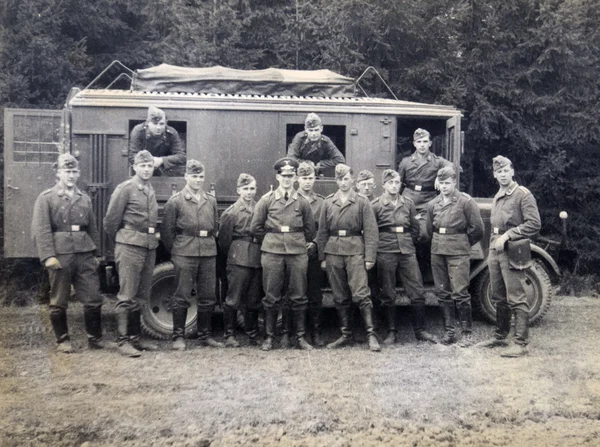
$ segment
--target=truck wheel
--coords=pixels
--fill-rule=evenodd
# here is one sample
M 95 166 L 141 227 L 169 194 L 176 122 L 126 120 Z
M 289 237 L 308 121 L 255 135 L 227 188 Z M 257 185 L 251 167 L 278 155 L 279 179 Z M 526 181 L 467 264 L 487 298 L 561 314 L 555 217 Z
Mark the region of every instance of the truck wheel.
M 549 309 L 554 293 L 549 275 L 542 261 L 538 260 L 534 260 L 532 267 L 526 271 L 526 281 L 525 289 L 527 294 L 530 310 L 530 324 L 534 324 L 542 319 Z M 475 279 L 473 289 L 473 297 L 478 309 L 485 318 L 494 324 L 496 320 L 496 310 L 491 298 L 490 279 L 489 271 L 487 268 Z
M 154 338 L 162 340 L 168 340 L 171 338 L 173 329 L 171 307 L 171 300 L 176 288 L 174 267 L 171 262 L 165 262 L 156 266 L 153 273 L 152 287 L 149 301 L 143 306 L 141 322 L 143 331 L 148 335 Z M 197 310 L 195 302 L 188 309 L 188 313 L 186 325 L 186 334 L 191 333 L 196 327 Z

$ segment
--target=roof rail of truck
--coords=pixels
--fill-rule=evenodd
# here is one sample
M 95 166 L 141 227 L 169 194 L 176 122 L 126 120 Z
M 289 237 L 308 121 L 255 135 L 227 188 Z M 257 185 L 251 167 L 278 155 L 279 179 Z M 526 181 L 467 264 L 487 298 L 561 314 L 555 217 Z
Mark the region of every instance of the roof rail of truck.
M 89 89 L 106 73 L 115 66 L 119 66 L 119 67 L 127 72 L 120 73 L 105 89 L 109 89 L 114 83 L 121 79 L 125 77 L 131 81 L 134 74 L 133 70 L 126 66 L 118 60 L 113 60 L 100 74 L 85 87 L 85 89 Z
M 372 66 L 368 66 L 359 77 L 355 80 L 355 86 L 359 88 L 366 97 L 369 97 L 368 93 L 364 90 L 360 84 L 361 79 L 370 71 L 374 72 L 380 80 L 385 86 L 394 99 L 399 100 L 392 90 L 377 70 L 377 69 Z

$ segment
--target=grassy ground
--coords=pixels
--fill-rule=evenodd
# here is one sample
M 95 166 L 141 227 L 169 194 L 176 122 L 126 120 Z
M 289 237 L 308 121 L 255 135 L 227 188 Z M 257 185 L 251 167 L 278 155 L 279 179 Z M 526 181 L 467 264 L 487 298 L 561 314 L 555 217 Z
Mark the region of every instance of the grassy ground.
M 365 344 L 337 351 L 320 350 L 309 352 L 279 350 L 267 353 L 249 347 L 227 350 L 193 349 L 179 354 L 168 350 L 169 343 L 162 343 L 160 353 L 146 353 L 142 359 L 126 359 L 113 352 L 84 351 L 70 356 L 54 354 L 46 310 L 40 307 L 0 308 L 0 446 L 52 445 L 119 446 L 227 446 L 231 445 L 348 446 L 382 445 L 409 446 L 596 446 L 600 435 L 600 352 L 596 346 L 600 335 L 600 299 L 559 297 L 542 323 L 531 329 L 531 355 L 523 359 L 501 359 L 496 351 L 417 344 L 404 318 L 400 343 L 378 354 L 367 352 Z M 70 309 L 75 345 L 84 346 L 79 305 Z M 475 332 L 477 339 L 484 339 L 491 331 L 489 324 L 477 323 Z M 108 309 L 108 337 L 114 337 L 114 317 Z M 442 324 L 433 308 L 430 323 L 435 329 Z M 330 340 L 338 334 L 332 326 L 326 334 Z

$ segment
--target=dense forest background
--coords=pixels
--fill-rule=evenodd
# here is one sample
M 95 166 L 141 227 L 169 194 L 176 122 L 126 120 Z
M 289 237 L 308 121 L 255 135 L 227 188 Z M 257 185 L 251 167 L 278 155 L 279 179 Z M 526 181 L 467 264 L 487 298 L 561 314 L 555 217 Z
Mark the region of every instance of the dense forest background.
M 85 86 L 115 58 L 134 69 L 165 63 L 186 66 L 208 66 L 217 64 L 239 69 L 282 68 L 309 69 L 326 68 L 356 78 L 369 66 L 375 66 L 400 99 L 455 105 L 463 110 L 466 154 L 462 164 L 477 196 L 492 196 L 496 188 L 491 175 L 491 158 L 499 153 L 513 159 L 521 182 L 533 191 L 541 208 L 544 235 L 557 235 L 560 229 L 559 210 L 569 211 L 569 237 L 578 254 L 577 273 L 595 273 L 600 259 L 600 199 L 600 119 L 600 2 L 594 0 L 152 0 L 0 0 L 0 107 L 61 108 L 72 86 Z M 384 93 L 381 84 L 374 78 L 365 80 L 371 91 Z

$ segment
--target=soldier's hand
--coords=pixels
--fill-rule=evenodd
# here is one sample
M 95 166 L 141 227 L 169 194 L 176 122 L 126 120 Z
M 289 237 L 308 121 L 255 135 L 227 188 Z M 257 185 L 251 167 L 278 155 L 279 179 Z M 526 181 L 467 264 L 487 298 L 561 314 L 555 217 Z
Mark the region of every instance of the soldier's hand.
M 498 252 L 503 252 L 505 247 L 506 242 L 509 240 L 508 236 L 505 234 L 497 238 L 494 244 L 494 249 Z
M 314 256 L 314 255 L 317 251 L 317 245 L 313 242 L 308 242 L 306 245 L 309 258 L 310 257 Z
M 157 168 L 163 165 L 163 161 L 162 157 L 153 157 L 154 163 L 154 167 Z
M 321 264 L 321 268 L 322 270 L 326 270 L 326 261 L 322 261 Z
M 365 267 L 367 271 L 372 269 L 374 267 L 375 263 L 366 261 L 365 263 Z
M 50 270 L 58 270 L 62 268 L 62 267 L 60 263 L 56 257 L 51 257 L 47 259 L 46 259 L 44 263 L 45 268 L 49 269 Z
M 439 189 L 439 182 L 437 176 L 434 183 L 434 189 L 438 191 L 439 191 L 440 187 Z

